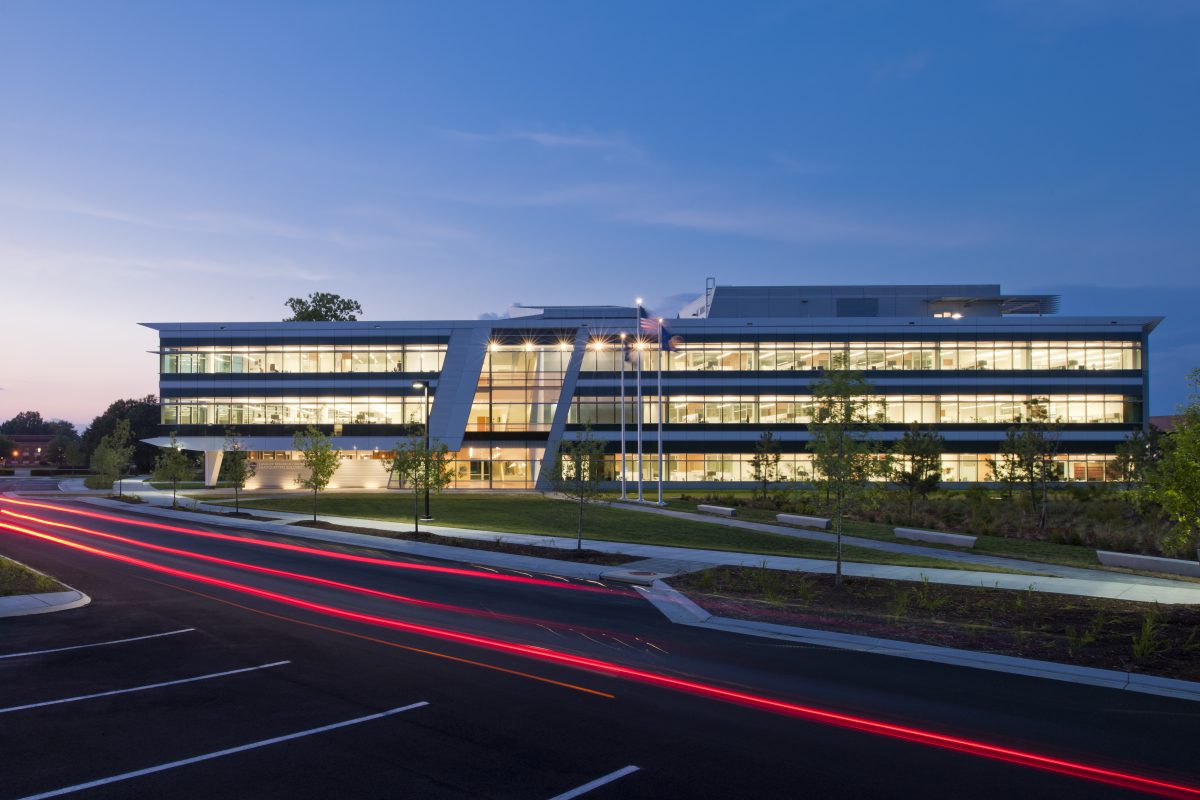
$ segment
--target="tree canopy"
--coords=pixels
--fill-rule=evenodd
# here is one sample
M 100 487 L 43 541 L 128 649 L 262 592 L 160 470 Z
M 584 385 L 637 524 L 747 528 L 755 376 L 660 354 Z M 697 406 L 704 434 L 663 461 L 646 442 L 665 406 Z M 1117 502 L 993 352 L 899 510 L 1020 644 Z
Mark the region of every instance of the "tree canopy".
M 93 454 L 101 439 L 113 431 L 120 420 L 128 420 L 133 443 L 133 461 L 138 471 L 143 473 L 150 472 L 154 467 L 159 448 L 145 444 L 139 440 L 155 437 L 160 434 L 161 422 L 158 398 L 152 394 L 141 398 L 120 399 L 111 403 L 104 413 L 96 417 L 85 431 L 82 438 L 84 450 Z
M 40 412 L 31 410 L 18 413 L 8 420 L 0 424 L 0 434 L 17 435 L 45 435 L 64 436 L 72 439 L 78 436 L 74 424 L 64 420 L 44 420 Z
M 285 303 L 293 312 L 292 316 L 282 321 L 289 322 L 352 321 L 357 321 L 357 315 L 364 313 L 361 305 L 356 301 L 333 293 L 321 292 L 313 292 L 306 298 L 289 298 Z
M 1191 371 L 1189 378 L 1192 389 L 1188 402 L 1181 410 L 1181 418 L 1168 435 L 1164 436 L 1161 456 L 1147 468 L 1143 490 L 1147 497 L 1160 506 L 1165 514 L 1175 524 L 1175 530 L 1165 543 L 1170 549 L 1181 550 L 1195 546 L 1200 540 L 1200 369 Z

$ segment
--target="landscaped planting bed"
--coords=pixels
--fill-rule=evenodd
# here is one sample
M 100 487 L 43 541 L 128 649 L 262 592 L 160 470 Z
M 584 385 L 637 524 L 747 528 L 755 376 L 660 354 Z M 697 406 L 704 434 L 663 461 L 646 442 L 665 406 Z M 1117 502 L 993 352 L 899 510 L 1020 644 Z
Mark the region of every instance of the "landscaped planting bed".
M 0 596 L 21 595 L 65 591 L 64 587 L 56 581 L 46 576 L 31 570 L 16 562 L 0 557 Z
M 838 590 L 832 576 L 754 568 L 723 567 L 673 578 L 668 582 L 715 615 L 900 640 L 1200 681 L 1200 606 L 1158 605 L 1039 592 L 846 577 Z

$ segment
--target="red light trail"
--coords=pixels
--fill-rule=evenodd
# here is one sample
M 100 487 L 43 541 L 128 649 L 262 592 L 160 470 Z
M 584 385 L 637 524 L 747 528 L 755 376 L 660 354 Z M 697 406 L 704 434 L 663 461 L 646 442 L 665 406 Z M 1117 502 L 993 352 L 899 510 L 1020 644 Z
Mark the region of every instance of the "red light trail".
M 0 497 L 0 503 L 43 509 L 106 521 L 193 536 L 306 554 L 333 559 L 420 571 L 455 575 L 497 581 L 611 594 L 629 595 L 627 591 L 529 577 L 506 575 L 477 570 L 397 561 L 389 559 L 343 553 L 288 543 L 245 538 L 241 536 L 205 531 L 105 514 L 51 504 Z
M 538 660 L 676 690 L 820 723 L 910 742 L 1171 798 L 1200 800 L 1200 787 L 1188 785 L 986 742 L 790 702 L 568 653 L 337 608 L 246 585 L 173 568 L 0 521 L 0 528 L 157 572 L 218 587 L 329 616 Z

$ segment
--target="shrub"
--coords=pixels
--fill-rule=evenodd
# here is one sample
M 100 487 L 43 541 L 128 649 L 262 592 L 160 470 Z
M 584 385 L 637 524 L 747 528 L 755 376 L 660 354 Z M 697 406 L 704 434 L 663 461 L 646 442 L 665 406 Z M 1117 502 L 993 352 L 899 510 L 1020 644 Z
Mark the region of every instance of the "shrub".
M 85 487 L 89 489 L 96 489 L 111 490 L 114 482 L 113 480 L 105 476 L 95 475 L 87 475 L 84 480 Z

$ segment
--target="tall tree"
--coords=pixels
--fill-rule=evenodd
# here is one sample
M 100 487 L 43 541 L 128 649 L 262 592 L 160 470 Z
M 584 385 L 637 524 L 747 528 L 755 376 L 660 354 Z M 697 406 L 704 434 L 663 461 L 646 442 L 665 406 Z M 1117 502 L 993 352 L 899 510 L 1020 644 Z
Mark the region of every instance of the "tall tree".
M 1200 369 L 1192 371 L 1189 376 L 1191 390 L 1188 402 L 1180 409 L 1180 418 L 1170 432 L 1164 435 L 1161 457 L 1148 468 L 1142 490 L 1148 499 L 1158 504 L 1174 524 L 1174 530 L 1164 543 L 1177 550 L 1196 545 L 1200 534 Z
M 1026 414 L 1018 414 L 1014 425 L 1007 430 L 1005 439 L 1000 446 L 995 468 L 1002 480 L 1021 487 L 1028 495 L 1031 511 L 1037 518 L 1037 528 L 1040 532 L 1045 526 L 1048 507 L 1048 491 L 1051 484 L 1062 479 L 1061 466 L 1055 459 L 1061 449 L 1060 420 L 1050 420 L 1047 400 L 1035 398 L 1025 402 Z
M 861 372 L 849 369 L 846 356 L 837 356 L 811 388 L 814 400 L 808 429 L 811 437 L 807 448 L 813 453 L 814 483 L 824 489 L 831 505 L 833 527 L 836 535 L 836 560 L 835 585 L 840 587 L 842 580 L 842 537 L 843 523 L 848 501 L 866 489 L 871 478 L 881 474 L 883 463 L 869 435 L 878 428 L 876 415 L 872 414 L 869 400 L 871 387 Z
M 192 476 L 195 462 L 178 446 L 175 433 L 171 432 L 170 443 L 166 448 L 161 448 L 152 473 L 153 481 L 168 482 L 172 484 L 172 507 L 177 507 L 177 486 L 180 481 L 185 481 Z
M 0 433 L 12 435 L 41 435 L 54 433 L 49 423 L 44 420 L 40 412 L 31 410 L 18 413 L 8 420 L 0 424 Z
M 585 429 L 578 439 L 561 442 L 554 458 L 549 467 L 548 480 L 553 489 L 568 499 L 578 503 L 577 526 L 577 550 L 581 550 L 584 525 L 584 509 L 586 504 L 593 501 L 600 493 L 600 484 L 603 474 L 604 443 L 592 438 L 590 430 Z
M 323 292 L 313 292 L 306 299 L 293 297 L 284 302 L 293 312 L 292 316 L 282 321 L 288 322 L 341 321 L 357 321 L 357 315 L 363 313 L 361 305 L 356 301 L 336 294 Z
M 247 481 L 256 474 L 257 466 L 255 462 L 250 461 L 242 440 L 235 430 L 226 430 L 222 471 L 224 479 L 235 489 L 235 513 L 240 513 L 240 491 L 244 488 Z
M 448 448 L 445 444 L 431 444 L 427 447 L 424 435 L 413 435 L 403 441 L 397 442 L 393 457 L 385 461 L 385 467 L 414 493 L 414 533 L 419 533 L 420 505 L 421 498 L 428 492 L 438 494 L 452 483 L 453 475 Z
M 111 432 L 120 420 L 128 420 L 130 433 L 134 441 L 133 462 L 139 472 L 146 473 L 152 470 L 158 454 L 158 448 L 140 441 L 159 436 L 162 428 L 160 408 L 158 398 L 152 394 L 141 398 L 120 399 L 111 403 L 103 413 L 95 418 L 82 435 L 82 444 L 87 453 L 93 453 L 103 437 Z
M 782 448 L 780 442 L 774 438 L 772 432 L 764 431 L 755 443 L 754 452 L 750 460 L 751 474 L 753 480 L 757 485 L 756 492 L 765 500 L 768 496 L 773 484 L 779 480 Z
M 915 497 L 924 499 L 939 487 L 941 479 L 941 467 L 944 444 L 943 438 L 931 429 L 923 431 L 915 421 L 909 429 L 893 446 L 890 475 L 890 480 L 907 494 L 908 516 L 910 523 L 914 512 Z
M 293 449 L 301 452 L 305 474 L 297 476 L 296 483 L 302 487 L 313 491 L 313 521 L 317 519 L 317 495 L 327 487 L 339 465 L 340 459 L 340 451 L 333 448 L 331 440 L 314 426 L 310 425 L 303 430 L 295 433 L 293 439 Z
M 14 452 L 18 449 L 15 442 L 2 433 L 0 433 L 0 462 L 6 461 L 15 457 Z

